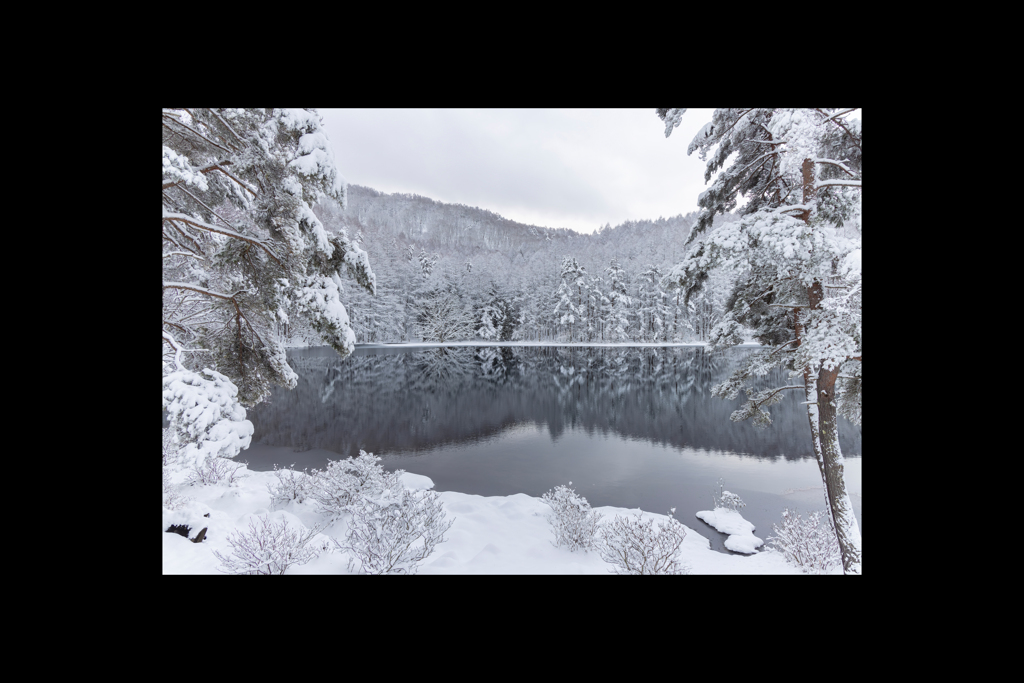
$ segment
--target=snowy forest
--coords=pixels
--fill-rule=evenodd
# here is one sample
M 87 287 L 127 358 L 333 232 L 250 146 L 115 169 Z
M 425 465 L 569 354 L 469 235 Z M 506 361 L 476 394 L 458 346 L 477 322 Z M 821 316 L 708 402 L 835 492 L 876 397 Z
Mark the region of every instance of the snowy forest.
M 347 208 L 327 197 L 313 209 L 329 233 L 347 231 L 368 255 L 380 283 L 375 296 L 354 287 L 347 297 L 351 304 L 350 320 L 358 343 L 417 341 L 474 341 L 655 342 L 704 341 L 725 310 L 734 277 L 715 271 L 704 290 L 685 303 L 682 290 L 663 287 L 662 278 L 687 252 L 685 241 L 697 213 L 631 222 L 587 234 L 520 224 L 479 208 L 439 203 L 425 197 L 382 193 L 356 185 L 350 185 Z M 294 328 L 282 330 L 286 338 L 300 340 L 311 335 Z M 739 219 L 731 213 L 716 217 L 715 228 Z
M 689 574 L 716 573 L 862 574 L 860 526 L 847 482 L 852 446 L 859 471 L 862 380 L 861 298 L 861 124 L 853 109 L 716 109 L 685 150 L 703 161 L 705 189 L 686 213 L 605 225 L 592 233 L 520 223 L 489 210 L 406 193 L 386 193 L 344 180 L 321 114 L 313 109 L 167 109 L 162 109 L 163 505 L 164 573 L 284 574 L 543 573 Z M 591 504 L 571 482 L 552 481 L 546 494 L 487 496 L 437 488 L 403 453 L 445 447 L 432 433 L 485 450 L 498 440 L 511 449 L 516 425 L 547 425 L 545 448 L 612 438 L 624 459 L 609 467 L 627 471 L 632 440 L 705 455 L 780 452 L 785 462 L 810 466 L 823 509 L 802 517 L 786 506 L 766 545 L 742 514 L 743 499 L 719 484 L 710 505 L 685 498 L 686 526 L 669 511 Z M 256 447 L 324 451 L 324 463 L 308 470 L 250 467 L 239 455 Z M 390 360 L 363 352 L 418 344 L 486 346 Z M 670 139 L 688 110 L 659 109 L 650 113 Z M 517 344 L 561 347 L 532 356 L 513 349 Z M 689 408 L 709 400 L 722 402 L 699 417 Z M 721 533 L 725 549 L 713 550 L 706 533 Z M 701 349 L 690 357 L 666 349 L 688 345 Z M 321 346 L 327 356 L 303 356 L 294 353 Z M 246 412 L 261 409 L 260 434 Z M 363 451 L 367 438 L 391 453 Z M 786 433 L 762 440 L 775 421 Z M 742 496 L 761 496 L 754 477 Z M 582 488 L 593 464 L 573 476 Z M 609 352 L 575 351 L 587 346 L 616 347 Z M 553 397 L 528 406 L 525 395 Z

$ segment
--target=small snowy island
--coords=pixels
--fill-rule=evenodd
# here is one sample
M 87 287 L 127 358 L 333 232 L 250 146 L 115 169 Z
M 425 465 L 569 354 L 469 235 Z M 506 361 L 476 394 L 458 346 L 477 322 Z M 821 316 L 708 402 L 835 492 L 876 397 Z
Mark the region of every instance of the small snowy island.
M 764 541 L 753 534 L 755 527 L 752 523 L 743 518 L 739 511 L 746 505 L 739 496 L 724 490 L 721 478 L 719 484 L 719 495 L 712 494 L 715 505 L 714 510 L 707 510 L 696 512 L 697 517 L 721 533 L 729 535 L 724 544 L 726 548 L 734 552 L 749 554 L 755 553 L 757 548 L 763 545 Z

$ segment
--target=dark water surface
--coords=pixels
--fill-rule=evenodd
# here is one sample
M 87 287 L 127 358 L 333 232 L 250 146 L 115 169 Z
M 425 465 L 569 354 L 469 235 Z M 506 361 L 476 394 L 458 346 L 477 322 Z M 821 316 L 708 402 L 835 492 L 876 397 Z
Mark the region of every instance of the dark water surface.
M 724 536 L 693 516 L 712 507 L 711 492 L 719 478 L 748 504 L 741 514 L 757 526 L 755 534 L 764 540 L 786 506 L 807 512 L 824 508 L 821 478 L 813 456 L 802 392 L 791 390 L 782 402 L 770 408 L 773 424 L 765 430 L 728 420 L 744 398 L 728 401 L 710 396 L 710 387 L 726 378 L 749 348 L 711 354 L 699 347 L 496 347 L 414 348 L 360 347 L 344 361 L 329 347 L 289 350 L 289 362 L 300 377 L 296 390 L 275 389 L 269 401 L 247 411 L 255 429 L 252 446 L 238 457 L 256 471 L 274 467 L 323 468 L 328 460 L 357 455 L 360 449 L 377 454 L 387 470 L 402 469 L 431 477 L 436 489 L 483 495 L 542 494 L 554 486 L 568 482 L 594 506 L 611 505 L 665 513 L 674 506 L 676 518 L 711 539 L 712 547 L 723 551 Z M 840 440 L 846 460 L 846 481 L 858 521 L 861 513 L 861 429 L 840 418 Z M 789 384 L 785 370 L 763 379 L 758 388 Z

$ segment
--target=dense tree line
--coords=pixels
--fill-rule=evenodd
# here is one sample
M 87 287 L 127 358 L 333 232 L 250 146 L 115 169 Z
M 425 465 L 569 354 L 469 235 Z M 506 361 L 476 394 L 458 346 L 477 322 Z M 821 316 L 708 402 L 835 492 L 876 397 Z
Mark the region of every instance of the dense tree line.
M 348 208 L 326 197 L 314 210 L 330 231 L 346 229 L 369 255 L 379 279 L 376 298 L 353 289 L 345 294 L 352 304 L 351 324 L 358 342 L 482 340 L 529 340 L 582 342 L 664 342 L 705 340 L 724 313 L 732 282 L 730 274 L 714 272 L 706 290 L 685 302 L 681 289 L 666 289 L 663 282 L 667 270 L 687 253 L 686 240 L 696 214 L 607 225 L 590 235 L 517 223 L 487 210 L 438 202 L 417 195 L 385 194 L 352 184 L 348 189 Z M 737 218 L 730 215 L 717 217 L 716 226 L 726 225 Z M 294 328 L 288 331 L 299 341 L 303 332 Z

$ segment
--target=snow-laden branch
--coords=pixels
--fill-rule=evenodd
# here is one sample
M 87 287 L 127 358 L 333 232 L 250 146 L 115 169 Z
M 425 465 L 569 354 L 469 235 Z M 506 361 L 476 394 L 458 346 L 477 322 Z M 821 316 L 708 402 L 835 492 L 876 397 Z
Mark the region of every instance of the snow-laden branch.
M 179 185 L 176 189 L 180 190 L 186 194 L 199 204 L 209 211 L 226 225 L 230 228 L 234 230 L 234 226 L 227 220 L 215 211 L 204 202 L 190 192 L 183 186 Z
M 233 163 L 229 160 L 221 160 L 195 170 L 195 173 L 205 174 L 214 170 L 220 170 L 218 166 L 225 165 L 230 165 Z M 176 186 L 185 181 L 183 177 L 181 180 L 162 184 L 162 189 L 167 189 L 171 187 Z
M 205 260 L 204 258 L 193 253 L 185 251 L 171 251 L 163 254 L 163 258 L 167 258 L 174 255 L 178 255 L 189 256 L 196 259 L 201 260 Z
M 242 240 L 258 246 L 263 250 L 280 265 L 281 261 L 267 245 L 260 240 L 243 235 L 233 230 L 222 228 L 196 219 L 184 214 L 174 213 L 163 210 L 162 218 L 166 221 L 180 221 L 201 229 Z
M 166 331 L 162 331 L 164 341 L 168 343 L 174 350 L 174 363 L 176 370 L 184 369 L 180 361 L 180 357 L 183 350 L 177 343 L 173 336 Z
M 824 180 L 816 183 L 814 188 L 818 189 L 829 186 L 844 186 L 861 188 L 861 180 Z
M 846 110 L 845 110 L 832 115 L 823 120 L 822 123 L 828 122 L 828 121 L 839 117 L 854 111 L 857 109 L 855 108 L 851 108 Z
M 783 213 L 789 211 L 799 211 L 801 212 L 810 210 L 810 206 L 803 204 L 797 204 L 793 205 L 789 205 L 778 208 L 774 210 L 774 213 Z
M 844 125 L 840 119 L 836 117 L 844 113 L 850 113 L 848 112 L 843 112 L 840 114 L 830 115 L 818 108 L 817 111 L 827 117 L 823 122 L 824 123 L 830 120 L 842 129 L 851 139 L 852 143 L 857 149 L 862 151 L 859 143 L 858 145 L 858 138 L 851 133 L 849 129 Z
M 218 166 L 213 169 L 219 171 L 227 176 L 253 195 L 255 197 L 259 193 L 250 186 L 223 168 Z
M 743 173 L 757 162 L 757 161 L 771 157 L 783 152 L 784 151 L 772 151 L 754 159 L 752 162 L 735 174 L 736 178 Z
M 234 301 L 234 297 L 247 290 L 241 290 L 230 295 L 218 292 L 189 283 L 177 282 L 163 282 L 162 284 L 164 289 L 170 288 L 193 291 L 209 296 Z
M 828 164 L 836 166 L 840 168 L 851 176 L 856 177 L 856 174 L 851 171 L 845 164 L 839 161 L 830 159 L 820 158 L 813 158 L 812 162 L 820 164 Z
M 225 119 L 220 116 L 217 112 L 212 109 L 207 110 L 219 121 L 244 145 L 246 144 L 246 140 L 236 132 Z
M 180 126 L 188 131 L 201 138 L 210 144 L 228 153 L 233 151 L 216 142 L 195 129 L 189 126 L 177 118 L 169 116 L 167 113 L 163 113 L 163 118 L 168 121 L 172 122 L 176 125 Z M 165 123 L 164 126 L 170 128 Z

